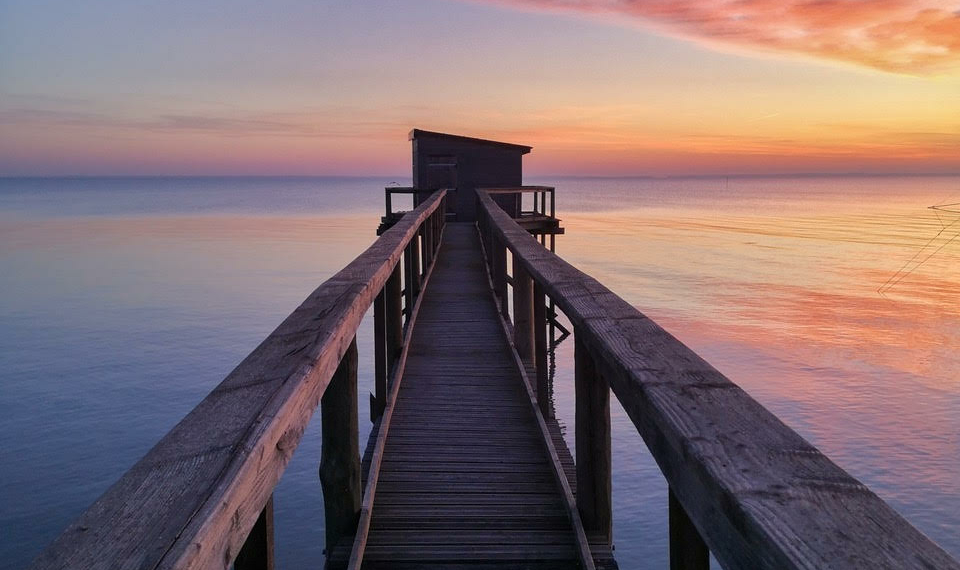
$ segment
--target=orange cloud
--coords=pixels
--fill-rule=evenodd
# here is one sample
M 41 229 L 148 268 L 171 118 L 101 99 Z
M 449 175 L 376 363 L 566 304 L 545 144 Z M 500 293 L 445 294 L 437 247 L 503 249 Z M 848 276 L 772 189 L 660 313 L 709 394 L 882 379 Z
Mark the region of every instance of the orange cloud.
M 909 74 L 934 74 L 960 69 L 960 2 L 939 0 L 555 0 L 485 0 L 504 5 L 529 9 L 586 13 L 603 16 L 623 17 L 652 26 L 665 33 L 712 45 L 744 48 L 755 51 L 794 54 L 856 64 L 890 72 Z

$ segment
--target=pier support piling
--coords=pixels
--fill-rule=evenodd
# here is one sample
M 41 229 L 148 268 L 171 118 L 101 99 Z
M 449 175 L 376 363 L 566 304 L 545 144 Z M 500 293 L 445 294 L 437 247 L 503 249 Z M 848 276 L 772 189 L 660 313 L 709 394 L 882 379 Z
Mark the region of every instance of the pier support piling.
M 348 348 L 321 399 L 322 441 L 321 462 L 319 471 L 324 499 L 326 535 L 326 548 L 328 555 L 342 537 L 351 536 L 356 527 L 361 505 L 361 494 L 359 442 L 357 404 L 357 375 L 358 355 L 355 337 Z
M 387 287 L 385 286 L 376 297 L 373 304 L 374 314 L 375 392 L 371 401 L 371 421 L 375 421 L 382 415 L 386 402 L 388 365 L 389 359 L 387 342 L 386 301 Z
M 534 345 L 534 316 L 533 281 L 518 258 L 513 257 L 513 273 L 514 343 L 520 357 L 525 364 L 535 364 Z
M 610 427 L 609 384 L 598 371 L 592 356 L 582 340 L 582 336 L 575 331 L 575 392 L 576 396 L 575 429 L 577 486 L 577 503 L 585 531 L 589 534 L 604 536 L 608 545 L 612 540 L 611 434 Z
M 534 280 L 532 301 L 533 309 L 534 356 L 536 374 L 536 381 L 537 399 L 540 410 L 545 419 L 552 419 L 554 415 L 550 400 L 549 372 L 548 367 L 547 327 L 546 316 L 546 297 L 542 285 Z

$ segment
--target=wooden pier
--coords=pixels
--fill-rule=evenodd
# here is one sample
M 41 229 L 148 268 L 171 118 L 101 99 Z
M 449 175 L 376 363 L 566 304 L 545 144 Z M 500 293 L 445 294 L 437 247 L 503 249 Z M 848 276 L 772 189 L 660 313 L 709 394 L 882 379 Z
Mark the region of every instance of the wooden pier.
M 320 407 L 323 443 L 319 470 L 325 505 L 327 558 L 317 567 L 361 569 L 615 568 L 611 487 L 610 393 L 617 397 L 668 481 L 670 569 L 708 570 L 710 553 L 727 569 L 960 569 L 960 564 L 872 493 L 679 341 L 612 292 L 556 255 L 546 240 L 561 232 L 552 207 L 547 217 L 545 187 L 521 188 L 513 170 L 529 147 L 414 130 L 415 174 L 418 139 L 424 152 L 412 210 L 393 217 L 389 208 L 376 243 L 315 291 L 213 391 L 36 559 L 34 569 L 274 569 L 272 494 L 315 409 Z M 547 360 L 554 307 L 573 325 L 576 457 L 571 456 L 552 413 Z M 364 454 L 359 449 L 356 332 L 369 308 L 373 307 L 375 391 L 369 398 L 373 430 Z M 552 220 L 524 221 L 523 194 L 541 195 L 538 215 Z M 508 169 L 500 185 L 482 166 L 488 162 Z M 482 172 L 480 182 L 464 174 Z
M 559 481 L 560 459 L 545 446 L 535 403 L 524 387 L 523 372 L 514 356 L 486 277 L 479 237 L 473 223 L 447 223 L 437 263 L 423 292 L 382 455 L 363 557 L 365 568 L 448 568 L 452 565 L 498 562 L 505 568 L 579 568 L 580 562 L 579 543 Z M 356 540 L 352 537 L 334 550 L 329 568 L 345 568 Z M 600 563 L 613 568 L 609 545 L 595 545 Z

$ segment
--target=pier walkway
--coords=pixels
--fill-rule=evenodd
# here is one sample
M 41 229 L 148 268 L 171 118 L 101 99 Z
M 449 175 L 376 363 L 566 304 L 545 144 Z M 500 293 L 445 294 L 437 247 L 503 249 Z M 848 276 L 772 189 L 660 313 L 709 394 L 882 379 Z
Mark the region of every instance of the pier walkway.
M 497 568 L 579 568 L 577 541 L 521 373 L 513 356 L 488 281 L 475 224 L 462 223 L 448 223 L 434 270 L 425 288 L 386 441 L 362 568 L 450 568 L 452 564 L 497 563 Z M 342 548 L 334 553 L 330 568 L 345 564 L 350 548 Z
M 31 569 L 274 570 L 273 493 L 318 407 L 322 422 L 319 478 L 324 498 L 325 558 L 315 564 L 333 570 L 614 569 L 610 395 L 617 400 L 666 480 L 666 531 L 670 570 L 710 570 L 712 557 L 726 570 L 960 569 L 960 563 L 715 368 L 625 300 L 554 253 L 554 236 L 564 233 L 554 212 L 552 187 L 519 187 L 521 158 L 531 147 L 414 130 L 414 187 L 386 189 L 387 210 L 373 245 L 315 290 L 206 397 L 38 556 Z M 553 330 L 565 326 L 573 346 L 572 381 L 562 389 L 573 396 L 572 457 L 553 415 Z M 372 307 L 374 387 L 369 406 L 373 428 L 364 453 L 359 448 L 358 330 Z M 400 214 L 390 209 L 390 193 L 412 193 L 412 210 Z

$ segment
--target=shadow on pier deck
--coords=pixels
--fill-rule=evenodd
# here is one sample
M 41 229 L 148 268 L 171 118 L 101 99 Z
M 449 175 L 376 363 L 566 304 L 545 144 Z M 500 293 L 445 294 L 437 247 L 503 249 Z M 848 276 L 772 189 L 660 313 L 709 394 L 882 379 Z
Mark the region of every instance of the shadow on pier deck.
M 577 539 L 550 454 L 541 433 L 534 408 L 506 335 L 487 279 L 476 225 L 467 223 L 448 223 L 434 270 L 423 292 L 423 298 L 387 436 L 362 568 L 450 568 L 459 566 L 509 568 L 580 568 Z M 598 568 L 615 568 L 609 545 L 598 537 L 592 550 Z M 352 537 L 334 550 L 327 568 L 345 568 L 353 545 Z M 564 445 L 558 451 L 572 476 L 572 458 Z M 375 441 L 373 436 L 363 464 L 367 470 Z

